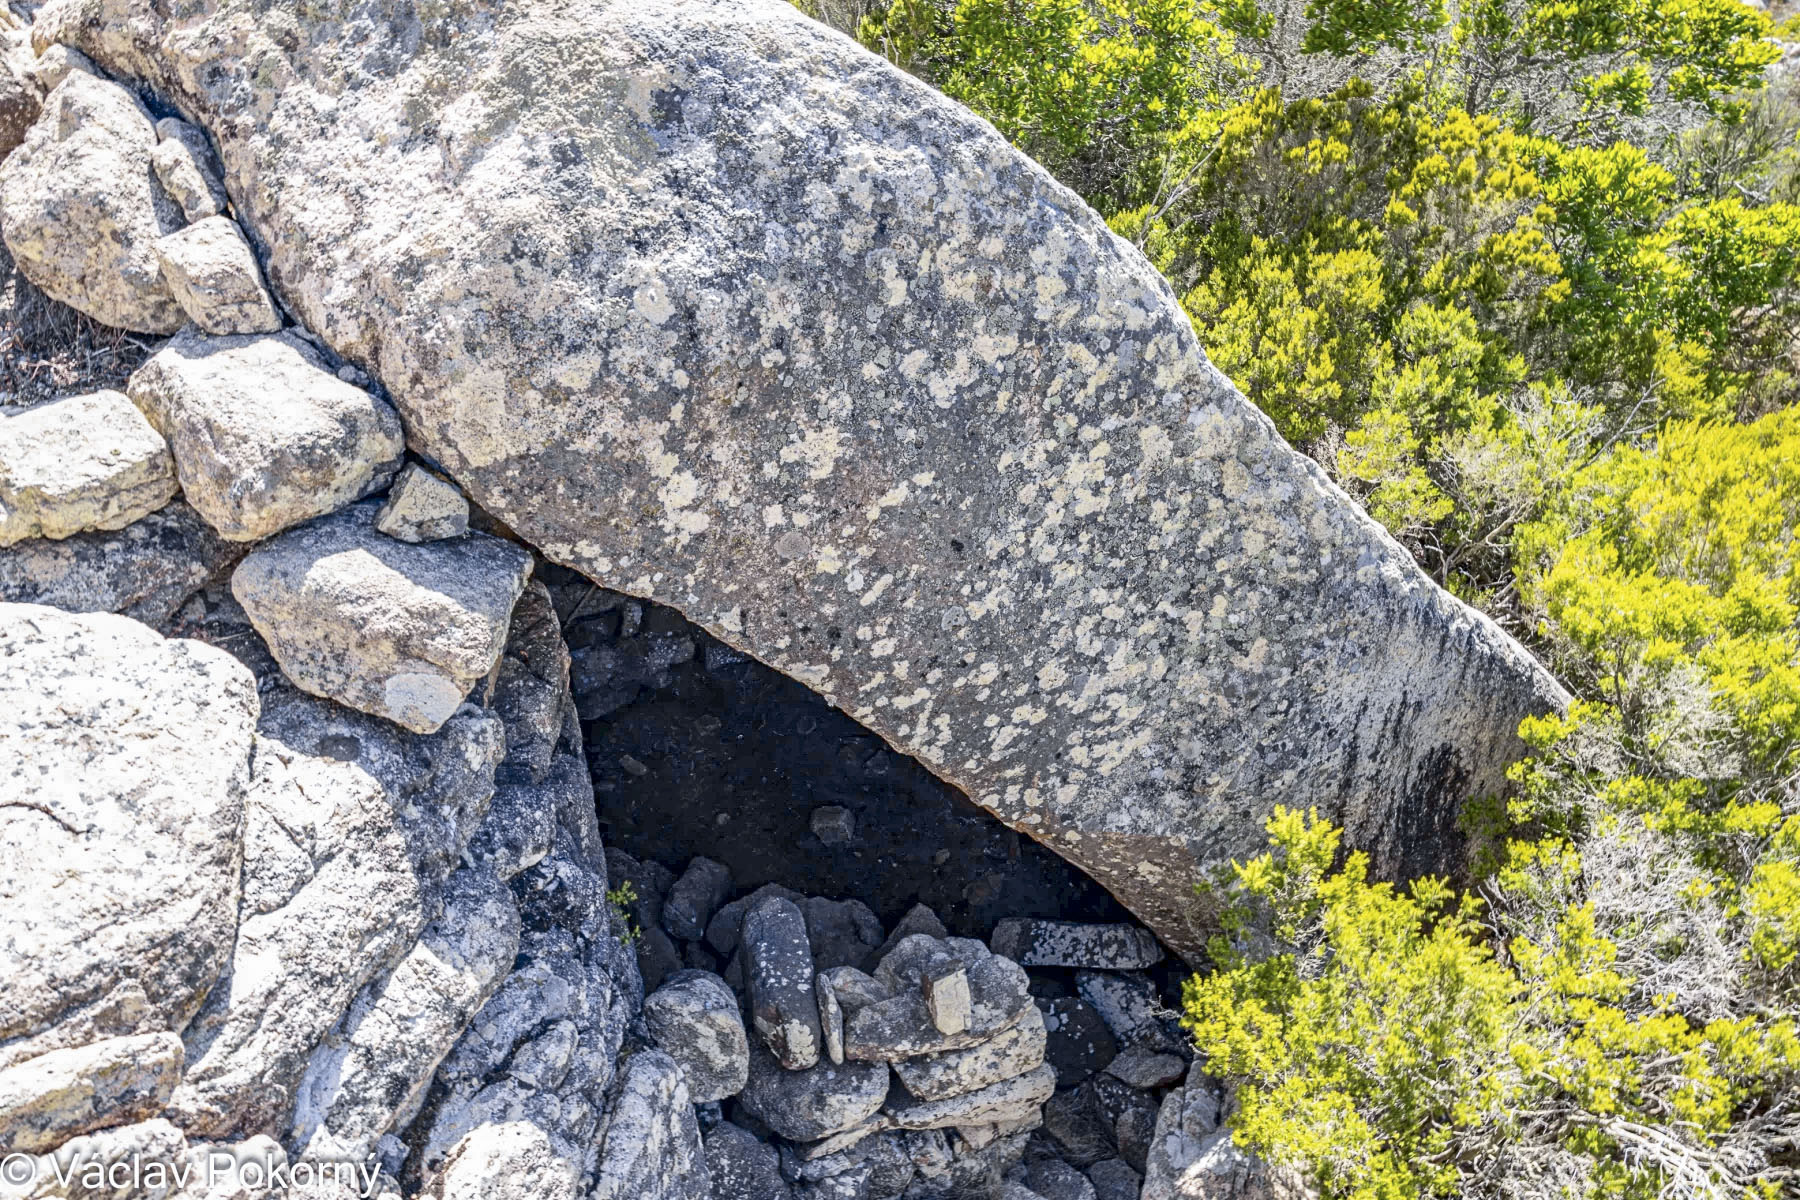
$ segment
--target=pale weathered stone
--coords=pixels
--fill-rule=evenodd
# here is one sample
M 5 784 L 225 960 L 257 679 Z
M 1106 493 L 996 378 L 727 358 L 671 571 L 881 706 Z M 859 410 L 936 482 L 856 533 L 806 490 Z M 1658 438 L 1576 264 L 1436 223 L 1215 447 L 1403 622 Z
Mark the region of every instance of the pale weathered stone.
M 512 609 L 531 572 L 531 556 L 511 543 L 485 535 L 414 545 L 388 538 L 374 529 L 374 503 L 358 505 L 284 534 L 249 553 L 233 572 L 231 588 L 290 680 L 304 690 L 386 718 L 420 734 L 435 731 L 453 714 L 473 687 L 492 670 L 506 641 Z
M 458 1144 L 442 1169 L 441 1200 L 573 1200 L 579 1194 L 579 1165 L 557 1149 L 545 1132 L 526 1121 L 479 1126 Z
M 32 540 L 12 545 L 0 558 L 0 601 L 41 604 L 73 612 L 116 612 L 162 629 L 182 603 L 233 562 L 240 548 L 223 541 L 190 507 L 178 500 L 120 530 L 85 533 L 58 540 Z
M 391 406 L 326 370 L 316 351 L 292 331 L 271 336 L 209 337 L 187 330 L 167 344 L 130 378 L 128 395 L 169 440 L 185 499 L 227 539 L 251 542 L 336 510 L 385 485 L 398 466 L 402 451 L 401 426 Z
M 1201 948 L 1191 886 L 1202 864 L 1260 849 L 1272 805 L 1318 806 L 1386 871 L 1408 874 L 1454 862 L 1460 802 L 1501 788 L 1522 717 L 1565 701 L 1557 684 L 1490 621 L 1449 596 L 1210 366 L 1174 293 L 1144 257 L 983 121 L 780 0 L 581 0 L 571 5 L 378 0 L 364 20 L 319 20 L 217 0 L 50 0 L 33 36 L 76 44 L 109 68 L 147 79 L 216 135 L 240 218 L 268 248 L 270 276 L 308 326 L 387 387 L 420 450 L 521 537 L 607 586 L 674 605 L 719 637 L 811 685 L 996 814 L 1079 863 L 1180 952 Z M 370 65 L 371 29 L 391 49 Z
M 0 410 L 0 548 L 34 537 L 58 539 L 89 530 L 116 530 L 163 507 L 176 493 L 174 466 L 164 439 L 121 392 L 102 391 L 53 401 L 8 413 Z
M 149 116 L 135 98 L 121 86 L 79 69 L 70 71 L 48 95 L 41 114 L 18 147 L 0 165 L 0 233 L 21 272 L 45 293 L 107 325 L 150 334 L 173 334 L 185 319 L 162 277 L 155 241 L 182 225 L 180 213 L 157 186 L 150 163 L 157 139 Z
M 215 159 L 203 131 L 184 121 L 173 117 L 160 119 L 154 126 L 159 139 L 151 158 L 157 177 L 165 189 L 181 208 L 188 222 L 199 222 L 225 211 L 226 195 Z
M 173 1172 L 188 1160 L 189 1147 L 183 1132 L 167 1119 L 154 1118 L 73 1138 L 51 1153 L 37 1156 L 31 1167 L 36 1184 L 23 1190 L 24 1200 L 139 1200 L 157 1200 L 175 1191 L 179 1182 Z M 137 1179 L 152 1187 L 147 1194 L 130 1186 Z M 0 1194 L 6 1194 L 5 1185 L 0 1185 Z
M 181 1071 L 183 1050 L 180 1038 L 170 1031 L 109 1039 L 44 1054 L 0 1071 L 0 1154 L 33 1153 L 53 1149 L 72 1137 L 106 1127 L 143 1120 L 157 1115 L 172 1093 Z
M 513 967 L 520 936 L 519 912 L 508 890 L 486 871 L 462 870 L 446 883 L 444 909 L 395 968 L 363 990 L 332 1034 L 314 1050 L 298 1089 L 294 1124 L 287 1142 L 304 1157 L 327 1161 L 367 1159 L 401 1114 L 415 1112 L 437 1067 Z
M 469 505 L 455 486 L 415 464 L 408 464 L 395 480 L 377 518 L 377 527 L 384 533 L 404 541 L 417 543 L 458 536 L 467 531 L 469 518 Z
M 706 1200 L 707 1190 L 706 1160 L 680 1068 L 662 1051 L 646 1050 L 632 1055 L 622 1070 L 618 1089 L 602 1139 L 600 1160 L 591 1200 Z
M 360 991 L 406 957 L 442 904 L 443 887 L 487 809 L 504 743 L 498 720 L 468 707 L 432 736 L 411 735 L 384 721 L 276 686 L 265 693 L 244 827 L 242 911 L 230 968 L 185 1033 L 189 1064 L 169 1108 L 187 1131 L 210 1139 L 289 1131 L 298 1089 L 314 1052 L 348 1012 Z
M 1055 1072 L 1047 1065 L 974 1091 L 939 1100 L 918 1100 L 896 1091 L 882 1110 L 896 1127 L 907 1129 L 949 1128 L 957 1126 L 1015 1121 L 1033 1116 L 1055 1091 Z
M 113 615 L 73 615 L 38 606 L 0 604 L 0 901 L 0 1066 L 108 1037 L 186 1027 L 229 958 L 237 918 L 242 828 L 258 702 L 252 675 L 226 653 L 190 640 L 167 640 L 137 622 Z
M 841 1064 L 845 1061 L 844 1050 L 844 1032 L 845 1014 L 829 976 L 823 971 L 814 978 L 814 990 L 819 1012 L 825 1057 L 833 1064 Z M 850 968 L 836 968 L 841 971 Z
M 1012 918 L 998 922 L 988 944 L 994 952 L 1028 967 L 1045 966 L 1124 970 L 1147 968 L 1161 961 L 1164 953 L 1149 930 L 1127 923 L 1099 924 Z
M 155 246 L 167 287 L 189 319 L 204 333 L 215 335 L 272 333 L 282 329 L 282 317 L 263 283 L 255 255 L 236 223 L 227 217 L 214 214 L 159 239 Z
M 967 973 L 960 964 L 948 964 L 926 970 L 921 977 L 922 995 L 934 1027 L 944 1035 L 959 1035 L 967 1030 L 971 1016 L 970 988 Z
M 891 1067 L 912 1096 L 922 1100 L 944 1099 L 964 1094 L 1036 1069 L 1045 1063 L 1046 1035 L 1044 1020 L 1034 1004 L 1017 1023 L 987 1041 L 965 1049 L 895 1061 Z
M 29 69 L 29 76 L 41 94 L 47 95 L 73 71 L 83 71 L 91 75 L 98 75 L 99 71 L 87 56 L 72 47 L 60 44 L 46 45 L 36 56 Z
M 654 1042 L 682 1068 L 691 1101 L 698 1103 L 717 1101 L 738 1094 L 744 1087 L 749 1072 L 749 1045 L 736 998 L 721 978 L 706 971 L 679 971 L 644 1001 L 644 1018 Z

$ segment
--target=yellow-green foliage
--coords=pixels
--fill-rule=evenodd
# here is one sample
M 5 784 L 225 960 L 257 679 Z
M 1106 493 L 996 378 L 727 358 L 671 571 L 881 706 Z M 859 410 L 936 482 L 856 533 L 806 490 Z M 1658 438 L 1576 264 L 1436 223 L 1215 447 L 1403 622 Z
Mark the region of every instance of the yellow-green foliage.
M 1509 535 L 1545 495 L 1467 493 L 1466 461 L 1512 457 L 1537 434 L 1512 426 L 1552 395 L 1592 417 L 1576 442 L 1606 441 L 1667 420 L 1763 412 L 1793 384 L 1786 356 L 1800 312 L 1800 207 L 1744 199 L 1788 147 L 1777 140 L 1677 175 L 1659 149 L 1620 140 L 1628 133 L 1690 127 L 1710 112 L 1717 130 L 1746 122 L 1773 48 L 1767 17 L 1732 0 L 1485 0 L 1454 7 L 1426 0 L 896 0 L 861 25 L 864 39 L 984 115 L 1098 207 L 1117 231 L 1137 241 L 1174 283 L 1211 356 L 1293 441 L 1308 447 L 1447 584 L 1481 602 L 1510 603 Z
M 1590 904 L 1551 889 L 1563 902 L 1520 923 L 1548 917 L 1548 937 L 1503 936 L 1497 954 L 1491 921 L 1505 931 L 1509 913 L 1491 914 L 1432 879 L 1402 891 L 1368 880 L 1365 858 L 1354 853 L 1338 867 L 1338 831 L 1310 816 L 1279 808 L 1269 824 L 1271 851 L 1235 867 L 1224 886 L 1226 931 L 1211 946 L 1217 970 L 1187 983 L 1184 1022 L 1211 1071 L 1238 1083 L 1234 1140 L 1268 1158 L 1301 1171 L 1327 1198 L 1375 1200 L 1527 1194 L 1651 1197 L 1676 1184 L 1682 1194 L 1779 1195 L 1783 1175 L 1765 1145 L 1742 1136 L 1747 1121 L 1792 1108 L 1800 1073 L 1800 1042 L 1792 1015 L 1695 1016 L 1638 998 Z M 1580 876 L 1579 854 L 1564 846 L 1520 846 L 1514 873 L 1548 872 L 1566 883 Z
M 1224 917 L 1211 971 L 1187 985 L 1187 1024 L 1211 1071 L 1235 1084 L 1237 1141 L 1307 1174 L 1328 1198 L 1780 1196 L 1800 1187 L 1800 595 L 1800 415 L 1788 410 L 1800 308 L 1800 105 L 1759 90 L 1776 55 L 1767 16 L 1733 0 L 893 0 L 861 23 L 863 40 L 974 108 L 1086 198 L 1169 277 L 1213 359 L 1296 441 L 1315 455 L 1446 584 L 1531 636 L 1580 697 L 1568 714 L 1528 721 L 1513 790 L 1468 812 L 1479 892 L 1458 896 L 1439 881 L 1380 884 L 1316 817 L 1277 812 L 1269 850 L 1215 884 Z

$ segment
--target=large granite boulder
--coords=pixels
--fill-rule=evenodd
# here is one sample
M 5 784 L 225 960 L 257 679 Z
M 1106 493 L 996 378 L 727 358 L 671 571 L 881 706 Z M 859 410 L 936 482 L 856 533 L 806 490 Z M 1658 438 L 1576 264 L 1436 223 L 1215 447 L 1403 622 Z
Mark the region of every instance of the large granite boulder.
M 191 1020 L 229 960 L 238 918 L 242 841 L 258 700 L 252 675 L 226 653 L 190 640 L 167 640 L 139 623 L 114 615 L 74 615 L 39 606 L 0 604 L 0 1069 L 50 1051 L 120 1036 L 181 1030 Z
M 1015 827 L 1050 844 L 1105 884 L 1177 950 L 1196 949 L 1190 885 L 1197 863 L 1251 850 L 1274 803 L 1316 804 L 1391 871 L 1440 867 L 1455 857 L 1458 802 L 1501 785 L 1520 717 L 1564 701 L 1554 681 L 1494 625 L 1439 589 L 1209 364 L 1171 290 L 1143 257 L 982 121 L 780 0 L 375 1 L 338 20 L 223 0 L 50 0 L 33 37 L 77 45 L 109 70 L 146 79 L 216 137 L 240 220 L 266 255 L 272 284 L 307 325 L 384 385 L 403 415 L 411 447 L 446 468 L 482 507 L 548 554 L 608 586 L 673 605 L 720 637 L 807 682 Z

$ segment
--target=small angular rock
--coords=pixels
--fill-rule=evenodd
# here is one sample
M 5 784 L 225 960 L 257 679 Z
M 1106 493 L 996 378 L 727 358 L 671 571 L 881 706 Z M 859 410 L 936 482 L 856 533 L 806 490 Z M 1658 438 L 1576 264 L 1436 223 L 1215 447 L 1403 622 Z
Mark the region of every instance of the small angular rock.
M 1072 1088 L 1106 1067 L 1118 1051 L 1117 1041 L 1096 1008 L 1077 995 L 1037 1001 L 1044 1015 L 1048 1037 L 1047 1058 L 1057 1071 L 1059 1087 Z
M 159 140 L 153 152 L 152 161 L 158 180 L 180 207 L 188 222 L 198 222 L 225 211 L 226 194 L 215 158 L 204 133 L 197 127 L 173 117 L 160 119 L 154 127 Z
M 855 968 L 841 966 L 820 970 L 818 978 L 829 984 L 834 996 L 847 1015 L 875 1003 L 892 998 L 893 991 L 870 976 Z
M 731 872 L 722 864 L 704 857 L 695 857 L 670 889 L 664 903 L 663 924 L 671 935 L 685 941 L 698 941 L 703 937 L 707 925 L 732 888 Z
M 0 548 L 36 537 L 59 539 L 89 530 L 117 530 L 165 506 L 176 493 L 174 466 L 165 440 L 123 394 L 115 391 L 102 391 L 47 402 L 9 415 L 0 409 Z
M 836 847 L 849 844 L 854 838 L 855 832 L 854 815 L 847 809 L 840 806 L 822 806 L 813 810 L 811 817 L 811 831 L 826 847 Z
M 204 333 L 219 335 L 270 333 L 280 330 L 284 320 L 265 286 L 253 251 L 234 220 L 215 214 L 159 239 L 155 245 L 165 283 L 187 317 Z
M 377 517 L 377 528 L 388 535 L 407 542 L 420 543 L 459 536 L 467 531 L 469 520 L 469 505 L 456 486 L 413 463 L 404 468 L 391 486 L 388 496 Z
M 791 1189 L 780 1173 L 778 1151 L 743 1127 L 729 1122 L 722 1122 L 705 1135 L 705 1151 L 711 1182 L 711 1200 L 789 1200 Z
M 131 377 L 127 394 L 169 441 L 185 499 L 228 540 L 255 541 L 336 510 L 385 485 L 399 465 L 404 443 L 398 414 L 385 402 L 342 381 L 325 369 L 314 348 L 291 331 L 269 336 L 211 338 L 190 330 L 171 340 Z
M 812 1142 L 858 1126 L 875 1115 L 889 1095 L 889 1070 L 885 1063 L 820 1064 L 802 1071 L 786 1070 L 758 1040 L 752 1040 L 749 1079 L 738 1100 L 746 1110 L 780 1136 L 796 1142 Z
M 1111 1158 L 1094 1163 L 1087 1168 L 1087 1175 L 1094 1187 L 1095 1200 L 1139 1200 L 1142 1183 L 1142 1176 L 1121 1159 Z
M 830 978 L 822 972 L 815 976 L 815 995 L 819 1009 L 823 1041 L 826 1057 L 834 1064 L 841 1064 L 845 1061 L 844 1052 L 844 1010 L 838 999 Z
M 927 969 L 921 976 L 922 995 L 934 1026 L 940 1033 L 950 1036 L 962 1034 L 968 1029 L 971 1017 L 970 987 L 967 973 L 959 963 Z
M 803 916 L 796 904 L 778 897 L 769 897 L 750 909 L 744 918 L 742 940 L 746 958 L 749 1007 L 756 1032 L 785 1068 L 796 1071 L 810 1068 L 819 1062 L 823 1034 L 813 985 L 814 969 Z
M 749 1072 L 749 1046 L 736 998 L 720 977 L 705 972 L 685 970 L 675 974 L 645 1000 L 643 1014 L 653 1041 L 682 1068 L 691 1101 L 704 1104 L 736 1095 L 743 1089 Z
M 49 1151 L 72 1137 L 107 1127 L 140 1121 L 157 1115 L 170 1097 L 182 1071 L 183 1046 L 174 1033 L 163 1032 L 110 1039 L 41 1055 L 0 1071 L 0 1155 Z
M 253 550 L 233 572 L 231 589 L 290 680 L 305 691 L 387 719 L 417 733 L 434 733 L 455 712 L 474 685 L 492 670 L 507 637 L 511 611 L 532 569 L 530 554 L 510 543 L 484 535 L 414 546 L 387 538 L 373 528 L 373 504 L 362 504 L 283 535 Z
M 902 940 L 877 968 L 873 979 L 892 995 L 846 1015 L 845 1057 L 859 1061 L 885 1061 L 965 1048 L 981 1043 L 1019 1021 L 1032 1003 L 1023 970 L 1010 961 L 991 954 L 983 944 L 969 939 L 940 939 L 917 934 Z M 959 962 L 967 973 L 971 1001 L 967 1026 L 958 1034 L 944 1034 L 935 1025 L 923 996 L 922 979 L 926 972 Z
M 1149 930 L 1130 923 L 1098 924 L 1011 918 L 998 922 L 989 943 L 993 951 L 1028 967 L 1039 966 L 1123 970 L 1143 969 L 1163 960 L 1163 950 Z
M 948 937 L 947 929 L 929 906 L 919 902 L 906 912 L 878 948 L 866 957 L 862 965 L 865 970 L 873 971 L 902 940 L 915 934 L 922 934 L 941 939 Z
M 1166 1087 L 1179 1081 L 1187 1073 L 1189 1063 L 1177 1055 L 1158 1052 L 1148 1047 L 1134 1046 L 1117 1055 L 1106 1067 L 1106 1073 L 1134 1088 L 1146 1090 Z

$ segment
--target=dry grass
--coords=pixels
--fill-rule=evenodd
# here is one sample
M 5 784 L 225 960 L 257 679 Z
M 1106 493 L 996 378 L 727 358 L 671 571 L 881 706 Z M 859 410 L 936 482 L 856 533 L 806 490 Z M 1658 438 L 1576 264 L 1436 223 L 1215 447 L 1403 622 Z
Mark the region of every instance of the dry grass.
M 52 299 L 23 278 L 4 249 L 0 247 L 0 407 L 27 405 L 68 395 L 121 386 L 130 373 L 148 357 L 155 340 L 107 327 Z

